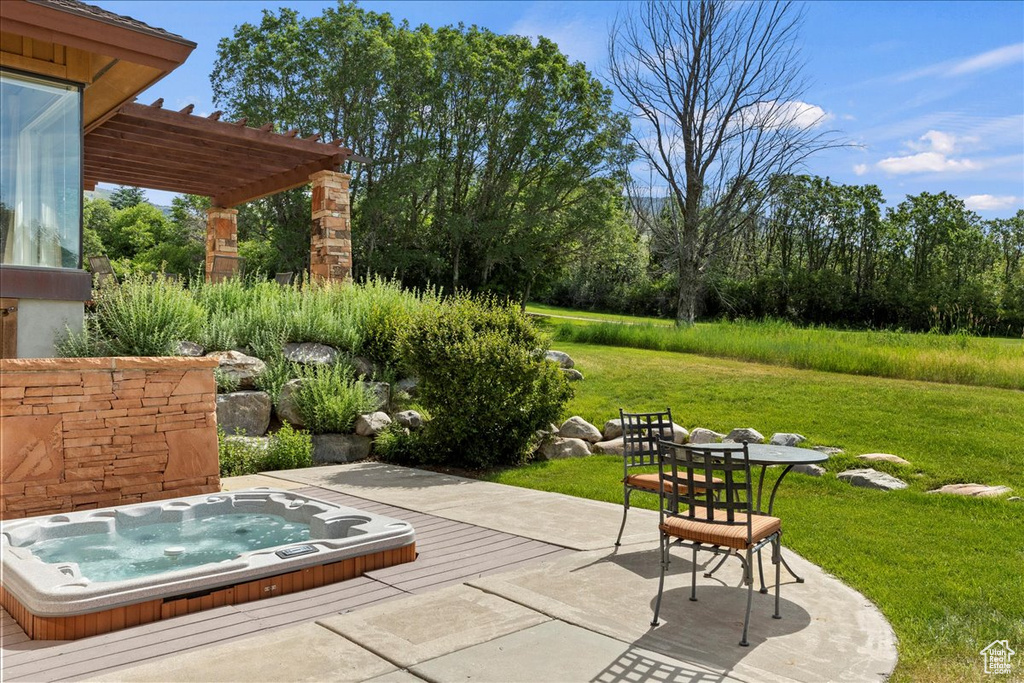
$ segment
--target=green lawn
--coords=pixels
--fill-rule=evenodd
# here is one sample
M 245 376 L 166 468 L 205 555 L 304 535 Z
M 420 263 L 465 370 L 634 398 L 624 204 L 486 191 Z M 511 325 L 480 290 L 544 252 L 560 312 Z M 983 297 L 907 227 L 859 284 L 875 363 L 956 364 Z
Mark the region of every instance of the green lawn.
M 644 324 L 668 326 L 674 326 L 674 321 L 663 318 L 632 316 L 577 310 L 535 303 L 526 305 L 526 312 L 541 316 L 548 316 L 558 319 L 569 319 L 581 322 L 612 322 L 634 324 Z
M 571 354 L 587 379 L 577 384 L 577 394 L 568 410 L 600 426 L 622 407 L 639 410 L 672 408 L 676 421 L 688 428 L 701 426 L 721 431 L 750 426 L 769 436 L 775 431 L 797 431 L 815 443 L 844 447 L 848 453 L 827 463 L 830 473 L 821 479 L 791 474 L 780 490 L 775 512 L 784 520 L 785 544 L 862 592 L 881 608 L 900 637 L 897 681 L 984 679 L 977 652 L 994 639 L 1009 639 L 1012 646 L 1024 645 L 1024 502 L 956 498 L 924 493 L 938 484 L 957 482 L 1005 484 L 1024 494 L 1024 394 L 1018 391 L 833 374 L 655 351 L 560 343 L 555 347 Z M 535 464 L 489 475 L 494 481 L 621 503 L 621 461 L 614 457 L 595 457 Z M 889 451 L 912 461 L 912 468 L 885 467 L 911 483 L 909 490 L 886 493 L 856 489 L 838 481 L 832 474 L 851 465 L 853 454 Z
M 664 324 L 643 324 L 648 319 L 636 318 L 631 325 L 620 324 L 629 318 L 622 317 L 618 323 L 588 319 L 543 318 L 559 342 L 574 342 L 688 353 L 838 373 L 1019 389 L 1024 389 L 1024 343 L 1020 340 L 972 337 L 960 335 L 918 334 L 893 331 L 847 331 L 819 328 L 800 328 L 781 321 L 700 323 L 682 328 Z

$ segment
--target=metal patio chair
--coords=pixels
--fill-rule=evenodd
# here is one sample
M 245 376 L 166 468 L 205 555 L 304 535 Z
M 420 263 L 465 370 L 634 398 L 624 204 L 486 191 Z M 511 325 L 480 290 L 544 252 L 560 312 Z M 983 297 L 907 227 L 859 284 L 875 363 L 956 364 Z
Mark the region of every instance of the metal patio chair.
M 210 276 L 210 282 L 217 283 L 235 277 L 242 277 L 244 274 L 244 258 L 235 256 L 230 256 L 218 254 L 214 256 Z
M 658 444 L 660 456 L 659 472 L 661 481 L 660 532 L 661 572 L 652 625 L 658 625 L 665 576 L 670 560 L 670 546 L 674 544 L 693 548 L 690 601 L 696 601 L 697 550 L 707 550 L 717 554 L 736 555 L 743 564 L 743 581 L 748 587 L 746 610 L 740 646 L 749 646 L 747 638 L 753 591 L 753 555 L 769 543 L 772 548 L 772 561 L 776 569 L 774 618 L 780 618 L 780 550 L 781 522 L 778 518 L 754 513 L 754 501 L 746 442 L 730 449 L 702 450 L 699 445 L 680 445 L 662 439 Z M 698 477 L 705 482 L 708 492 L 699 496 L 695 487 Z M 721 484 L 712 477 L 715 471 L 722 474 Z
M 620 408 L 620 417 L 623 433 L 624 456 L 623 460 L 624 466 L 622 483 L 624 488 L 623 516 L 615 546 L 620 545 L 630 505 L 630 497 L 634 490 L 657 495 L 662 488 L 658 473 L 650 471 L 658 462 L 658 441 L 663 439 L 674 440 L 674 429 L 671 411 L 668 407 L 665 412 L 647 413 L 626 413 Z M 695 482 L 698 493 L 704 493 L 703 479 Z
M 280 272 L 275 275 L 275 280 L 279 285 L 286 286 L 293 284 L 295 274 L 293 270 L 288 272 Z

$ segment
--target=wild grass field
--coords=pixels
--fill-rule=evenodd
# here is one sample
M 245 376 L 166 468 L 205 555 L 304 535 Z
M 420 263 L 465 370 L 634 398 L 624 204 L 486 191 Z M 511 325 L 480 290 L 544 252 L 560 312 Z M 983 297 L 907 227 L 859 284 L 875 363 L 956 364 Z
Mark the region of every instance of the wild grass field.
M 801 328 L 783 321 L 729 322 L 700 323 L 681 329 L 665 323 L 649 323 L 654 319 L 619 316 L 600 318 L 587 312 L 529 306 L 528 311 L 575 319 L 549 318 L 545 320 L 559 342 L 572 342 L 688 353 L 838 373 L 1019 389 L 1024 389 L 1024 340 L 953 335 L 909 333 L 898 331 L 845 331 L 822 328 Z
M 680 353 L 561 342 L 554 346 L 571 354 L 587 379 L 576 384 L 576 396 L 567 411 L 600 426 L 622 407 L 638 410 L 672 409 L 677 422 L 688 428 L 701 426 L 725 432 L 734 427 L 755 427 L 767 436 L 776 431 L 796 431 L 810 438 L 810 444 L 839 446 L 847 452 L 827 462 L 828 474 L 819 479 L 792 473 L 780 489 L 775 512 L 783 519 L 786 545 L 863 593 L 883 611 L 898 635 L 900 658 L 894 681 L 955 681 L 984 679 L 978 652 L 995 638 L 1024 644 L 1024 502 L 970 499 L 926 493 L 944 483 L 969 482 L 1009 485 L 1019 496 L 1024 490 L 1024 393 L 1016 390 L 827 373 Z M 489 475 L 493 481 L 621 503 L 621 459 L 612 455 L 538 463 Z M 857 453 L 890 452 L 910 460 L 912 467 L 878 466 L 910 482 L 908 490 L 886 493 L 850 487 L 836 479 L 834 473 L 852 467 Z M 634 503 L 655 508 L 654 497 L 634 496 Z

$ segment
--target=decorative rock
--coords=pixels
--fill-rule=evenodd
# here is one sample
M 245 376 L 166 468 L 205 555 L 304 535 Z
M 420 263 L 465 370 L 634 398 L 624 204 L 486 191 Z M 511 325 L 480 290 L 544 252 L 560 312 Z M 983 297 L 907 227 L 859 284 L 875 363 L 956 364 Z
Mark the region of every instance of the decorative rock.
M 355 422 L 355 433 L 360 436 L 375 437 L 387 428 L 392 422 L 391 418 L 384 412 L 379 411 L 373 413 L 360 415 Z
M 573 416 L 564 422 L 558 430 L 558 436 L 568 438 L 582 439 L 591 443 L 596 443 L 602 440 L 602 433 L 593 425 L 578 416 Z
M 419 378 L 413 377 L 399 380 L 395 384 L 395 391 L 407 394 L 410 397 L 415 397 L 418 392 Z
M 614 439 L 622 436 L 623 432 L 621 418 L 616 418 L 606 422 L 602 431 L 603 437 L 606 440 Z
M 352 359 L 353 366 L 356 376 L 367 379 L 371 379 L 376 376 L 376 367 L 374 363 L 365 357 L 357 356 Z
M 245 436 L 254 437 L 263 435 L 269 426 L 271 407 L 270 395 L 265 392 L 259 391 L 240 391 L 218 395 L 216 400 L 218 425 L 222 428 L 227 435 L 234 435 L 240 432 Z
M 332 365 L 337 362 L 340 353 L 332 347 L 317 343 L 285 343 L 283 350 L 283 356 L 289 361 L 306 364 Z
M 207 357 L 216 358 L 219 363 L 219 369 L 226 374 L 236 379 L 240 388 L 252 388 L 254 378 L 265 370 L 266 366 L 264 362 L 258 358 L 246 355 L 237 351 L 208 352 Z
M 584 376 L 579 370 L 562 368 L 561 371 L 568 381 L 579 381 L 584 380 Z
M 815 464 L 799 464 L 792 467 L 791 471 L 815 477 L 821 477 L 827 471 L 822 467 Z
M 390 387 L 389 383 L 379 382 L 362 381 L 355 384 L 371 391 L 375 394 L 377 401 L 373 409 L 380 410 L 386 408 L 390 401 Z
M 572 457 L 581 457 L 590 455 L 590 448 L 589 443 L 581 439 L 556 436 L 547 439 L 542 443 L 538 451 L 542 457 L 548 460 L 560 459 Z
M 569 355 L 563 352 L 554 350 L 545 351 L 545 359 L 557 363 L 561 368 L 568 369 L 574 368 L 574 361 Z
M 370 453 L 372 440 L 368 437 L 351 434 L 321 434 L 312 436 L 313 448 L 313 462 L 319 464 L 330 464 L 354 462 L 366 459 Z
M 843 449 L 835 447 L 825 446 L 814 446 L 813 450 L 823 453 L 831 457 L 831 456 L 845 453 Z
M 681 426 L 673 422 L 673 442 L 677 444 L 683 444 L 687 442 L 690 437 L 690 432 Z
M 395 417 L 395 420 L 402 426 L 409 429 L 414 430 L 421 428 L 423 424 L 423 419 L 421 414 L 414 410 L 407 410 L 398 413 Z
M 277 416 L 283 421 L 285 421 L 295 427 L 300 428 L 304 427 L 304 420 L 298 409 L 294 394 L 305 380 L 301 378 L 290 380 L 283 385 L 280 392 L 276 412 Z
M 695 428 L 689 435 L 689 442 L 692 444 L 704 444 L 721 442 L 725 435 L 703 428 Z
M 593 454 L 605 454 L 624 455 L 624 437 L 620 436 L 594 444 L 593 449 Z
M 910 462 L 896 455 L 880 453 L 872 453 L 857 456 L 857 459 L 866 462 L 888 462 L 903 465 L 910 465 Z
M 908 487 L 907 483 L 897 478 L 870 468 L 850 470 L 838 474 L 837 478 L 850 484 L 859 487 L 886 491 L 904 489 Z
M 1013 496 L 1006 499 L 1006 500 L 1010 502 L 1019 502 L 1023 500 L 1024 500 L 1024 498 L 1023 498 L 1019 496 Z
M 804 436 L 794 433 L 774 433 L 769 442 L 772 445 L 794 447 L 807 440 Z
M 728 442 L 740 443 L 744 441 L 759 444 L 764 443 L 765 437 L 755 429 L 751 428 L 735 428 L 726 437 L 722 439 L 723 444 Z
M 931 493 L 940 493 L 973 497 L 994 497 L 1009 493 L 1013 490 L 1006 486 L 990 486 L 972 483 L 965 484 L 950 484 L 928 492 Z
M 205 353 L 205 348 L 200 345 L 190 341 L 180 341 L 176 349 L 176 355 L 180 356 L 199 357 L 203 356 Z

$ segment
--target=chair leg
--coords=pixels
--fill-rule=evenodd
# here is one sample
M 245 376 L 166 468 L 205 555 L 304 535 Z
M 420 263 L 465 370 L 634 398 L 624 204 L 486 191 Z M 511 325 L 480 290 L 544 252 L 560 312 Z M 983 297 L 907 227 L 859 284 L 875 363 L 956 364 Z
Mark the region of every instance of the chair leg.
M 659 541 L 659 547 L 661 554 L 661 571 L 659 581 L 658 593 L 655 606 L 653 618 L 651 622 L 652 627 L 660 624 L 658 620 L 664 585 L 665 575 L 667 571 L 669 562 L 669 540 L 667 534 L 661 533 Z
M 710 578 L 729 558 L 731 553 L 727 552 L 722 554 L 722 558 L 718 562 L 711 570 L 704 573 L 705 578 Z M 719 546 L 715 546 L 716 548 Z
M 693 545 L 692 564 L 691 591 L 690 601 L 697 601 L 696 592 L 697 562 L 697 546 Z
M 614 545 L 619 546 L 621 542 L 621 538 L 623 533 L 629 508 L 629 503 L 631 491 L 630 489 L 624 489 L 624 506 L 623 515 L 617 538 Z
M 748 594 L 744 624 L 741 641 L 739 645 L 745 647 L 750 646 L 747 637 L 752 601 L 753 587 L 754 583 L 753 578 L 752 566 L 753 560 L 752 552 L 748 549 L 746 553 L 746 561 L 744 571 L 744 580 L 748 587 Z
M 773 560 L 775 564 L 775 580 L 776 584 L 775 589 L 775 611 L 772 618 L 781 619 L 780 608 L 781 559 L 781 540 L 777 536 L 773 543 Z

